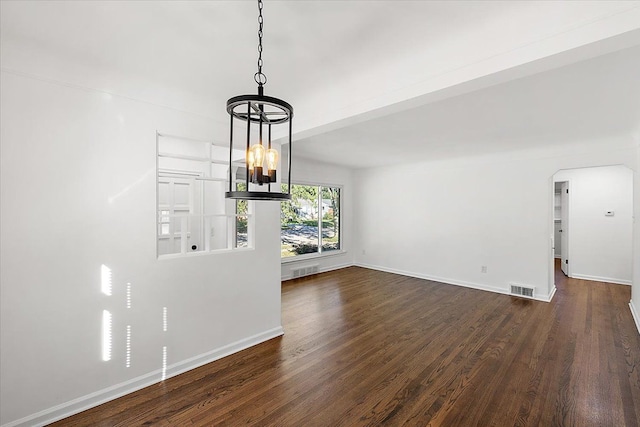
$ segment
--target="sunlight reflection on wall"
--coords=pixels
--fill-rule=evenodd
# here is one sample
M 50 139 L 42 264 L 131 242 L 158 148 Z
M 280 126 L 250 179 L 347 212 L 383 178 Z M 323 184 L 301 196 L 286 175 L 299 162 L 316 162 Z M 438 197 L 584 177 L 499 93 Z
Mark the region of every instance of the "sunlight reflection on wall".
M 112 274 L 110 268 L 103 264 L 101 267 L 101 289 L 102 293 L 108 296 L 112 296 Z
M 103 310 L 102 319 L 102 360 L 107 361 L 111 360 L 112 336 L 112 314 L 107 310 Z M 101 268 L 101 292 L 107 296 L 112 296 L 112 278 L 111 269 L 102 263 Z
M 162 320 L 163 328 L 163 332 L 167 332 L 168 327 L 167 308 L 168 307 L 163 307 L 163 322 Z
M 126 331 L 126 352 L 125 365 L 128 369 L 131 365 L 131 326 L 127 324 Z
M 162 372 L 161 379 L 163 382 L 166 378 L 167 368 L 167 346 L 163 346 L 162 353 Z M 164 306 L 162 314 L 162 322 L 163 332 L 167 332 L 168 328 L 168 310 L 166 306 Z
M 131 283 L 127 283 L 126 294 L 126 303 L 127 309 L 131 309 L 132 305 L 131 294 Z
M 126 325 L 126 344 L 125 365 L 127 368 L 131 367 L 131 325 Z M 126 307 L 128 312 L 132 307 L 131 284 L 129 281 L 126 286 Z
M 161 379 L 163 382 L 166 378 L 167 366 L 167 347 L 163 345 L 162 354 L 162 374 Z
M 103 310 L 102 321 L 102 360 L 107 361 L 111 360 L 112 336 L 112 317 L 111 313 L 107 310 Z
M 105 299 L 106 307 L 110 309 L 114 306 L 122 308 L 127 307 L 122 311 L 116 311 L 119 321 L 114 321 L 115 316 L 109 309 L 104 309 L 102 313 L 102 324 L 101 337 L 102 361 L 124 361 L 124 368 L 131 368 L 133 360 L 133 327 L 132 323 L 133 289 L 131 282 L 120 282 L 117 273 L 115 277 L 111 268 L 103 264 L 100 269 L 101 279 L 100 287 L 101 293 L 111 298 Z M 167 378 L 168 362 L 168 346 L 164 344 L 161 348 L 161 380 L 163 381 Z M 161 326 L 165 343 L 168 329 L 168 306 L 162 307 Z M 114 343 L 118 344 L 114 347 L 119 350 L 124 343 L 124 356 L 121 360 L 117 354 L 113 355 Z M 113 330 L 115 324 L 118 330 Z

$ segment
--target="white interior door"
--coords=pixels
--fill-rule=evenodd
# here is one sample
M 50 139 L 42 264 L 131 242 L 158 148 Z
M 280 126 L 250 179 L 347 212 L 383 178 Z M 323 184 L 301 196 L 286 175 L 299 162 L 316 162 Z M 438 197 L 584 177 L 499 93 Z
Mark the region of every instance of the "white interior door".
M 555 244 L 554 251 L 554 257 L 560 259 L 562 254 L 561 250 L 562 246 L 562 234 L 560 230 L 562 230 L 562 225 L 561 221 L 557 220 L 559 221 L 554 221 L 554 240 Z
M 561 227 L 560 232 L 561 268 L 565 275 L 570 276 L 569 271 L 569 255 L 568 246 L 569 224 L 569 182 L 562 182 L 561 195 Z
M 182 253 L 202 250 L 202 216 L 196 215 L 202 211 L 202 182 L 191 178 L 168 177 L 159 179 L 158 183 L 159 187 L 158 202 L 159 215 L 158 234 L 158 255 L 176 253 Z

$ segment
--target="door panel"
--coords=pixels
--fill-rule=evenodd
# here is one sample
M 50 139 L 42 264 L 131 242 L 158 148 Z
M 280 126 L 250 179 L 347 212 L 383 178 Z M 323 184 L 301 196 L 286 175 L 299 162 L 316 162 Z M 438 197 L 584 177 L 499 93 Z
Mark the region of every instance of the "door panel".
M 560 241 L 561 257 L 561 268 L 564 274 L 570 277 L 570 270 L 568 262 L 569 254 L 568 246 L 569 224 L 569 182 L 563 182 L 561 192 L 561 237 Z
M 562 239 L 562 233 L 559 231 L 562 230 L 562 223 L 559 221 L 554 221 L 554 238 L 555 246 L 554 255 L 557 259 L 561 257 Z
M 203 228 L 201 212 L 202 208 L 202 181 L 186 178 L 160 178 L 159 183 L 158 199 L 159 205 L 158 222 L 158 255 L 182 253 L 184 245 L 184 252 L 203 251 L 203 237 L 202 232 Z M 185 237 L 185 243 L 181 240 Z

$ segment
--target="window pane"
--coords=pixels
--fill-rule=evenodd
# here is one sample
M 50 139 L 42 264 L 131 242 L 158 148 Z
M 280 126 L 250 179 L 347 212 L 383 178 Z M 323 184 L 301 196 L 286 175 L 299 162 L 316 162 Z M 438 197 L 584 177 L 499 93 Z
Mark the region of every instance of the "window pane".
M 339 222 L 340 218 L 340 188 L 322 187 L 322 252 L 332 251 L 340 249 L 340 226 Z
M 236 219 L 236 247 L 240 248 L 241 247 L 248 247 L 248 216 L 237 216 Z
M 318 187 L 312 186 L 298 185 L 294 184 L 291 188 L 292 200 L 289 202 L 281 202 L 281 257 L 290 257 L 310 253 L 318 253 L 318 221 L 319 217 L 318 202 Z M 287 191 L 287 186 L 283 184 L 283 191 Z
M 236 228 L 235 247 L 248 247 L 248 216 L 237 216 L 235 221 L 236 223 Z M 236 200 L 236 214 L 248 214 L 248 200 Z M 246 191 L 246 183 L 242 182 L 238 182 L 236 185 L 236 191 Z
M 251 206 L 247 201 L 237 201 L 224 198 L 228 187 L 229 169 L 227 148 L 184 138 L 159 136 L 158 141 L 157 209 L 158 213 L 158 255 L 175 254 L 185 254 L 198 251 L 230 250 L 240 247 L 248 247 L 253 241 L 247 231 L 252 230 L 253 218 L 250 212 Z M 234 155 L 235 160 L 244 159 L 244 150 L 235 150 Z M 237 190 L 246 190 L 245 183 L 239 183 Z M 235 162 L 232 166 L 234 172 L 239 164 Z

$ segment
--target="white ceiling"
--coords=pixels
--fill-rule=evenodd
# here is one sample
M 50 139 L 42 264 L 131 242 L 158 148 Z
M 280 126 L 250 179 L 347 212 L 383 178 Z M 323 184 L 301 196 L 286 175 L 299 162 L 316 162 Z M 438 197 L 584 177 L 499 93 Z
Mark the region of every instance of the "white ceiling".
M 284 99 L 295 106 L 296 154 L 356 167 L 509 150 L 546 142 L 626 131 L 638 123 L 638 49 L 619 50 L 640 44 L 640 2 L 636 1 L 511 1 L 265 1 L 264 73 L 269 77 L 266 93 Z M 256 30 L 257 7 L 255 1 L 83 1 L 1 1 L 1 62 L 2 70 L 104 91 L 205 116 L 220 124 L 212 138 L 226 140 L 225 102 L 230 96 L 255 92 Z
M 480 155 L 599 139 L 640 130 L 640 47 L 634 47 L 570 65 L 464 94 L 371 120 L 357 123 L 296 141 L 294 148 L 299 156 L 352 167 L 362 167 Z

